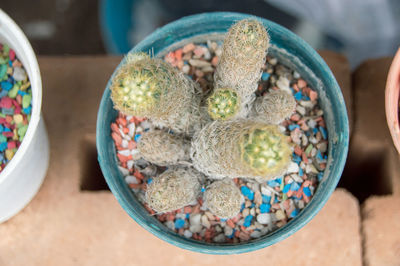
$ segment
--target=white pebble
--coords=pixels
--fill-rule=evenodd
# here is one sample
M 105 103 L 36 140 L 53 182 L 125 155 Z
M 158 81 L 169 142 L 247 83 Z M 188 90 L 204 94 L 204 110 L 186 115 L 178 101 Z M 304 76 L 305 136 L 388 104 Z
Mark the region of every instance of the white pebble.
M 146 121 L 141 122 L 140 126 L 145 130 L 150 129 L 152 125 L 148 120 L 144 120 Z
M 119 166 L 118 167 L 118 168 L 123 176 L 125 176 L 129 175 L 129 170 L 123 167 Z
M 312 108 L 316 105 L 312 102 L 310 101 L 305 101 L 301 100 L 300 102 L 300 106 L 301 105 L 304 107 L 308 108 Z
M 222 52 L 222 51 L 221 47 L 218 47 L 215 51 L 215 55 L 219 57 L 221 56 Z
M 139 184 L 139 182 L 136 177 L 131 175 L 127 175 L 125 178 L 125 182 L 129 184 Z
M 175 225 L 173 221 L 169 221 L 165 222 L 165 224 L 169 229 L 174 230 L 175 230 Z
M 132 169 L 134 164 L 134 161 L 133 160 L 129 160 L 128 162 L 127 160 L 127 167 L 128 169 Z
M 293 71 L 293 76 L 295 79 L 299 79 L 300 78 L 300 74 L 296 71 Z
M 308 120 L 307 124 L 310 128 L 314 128 L 316 126 L 317 122 L 315 120 L 311 119 L 309 120 Z
M 197 233 L 201 232 L 201 231 L 203 227 L 200 225 L 190 225 L 189 230 L 193 233 Z
M 205 215 L 204 214 L 201 218 L 201 222 L 203 226 L 204 226 L 208 229 L 209 229 L 211 225 L 209 221 L 207 216 Z
M 131 151 L 130 149 L 130 154 L 133 156 L 139 153 L 140 152 L 136 149 L 132 149 Z
M 193 234 L 191 231 L 187 230 L 185 230 L 183 235 L 185 236 L 183 237 L 190 238 L 191 238 Z
M 184 213 L 177 213 L 176 216 L 176 218 L 185 220 L 186 216 L 186 214 Z
M 206 67 L 211 66 L 211 63 L 206 61 L 195 59 L 190 59 L 189 62 L 190 65 L 197 67 Z
M 200 225 L 201 223 L 201 214 L 197 213 L 198 214 L 191 214 L 189 218 L 190 224 L 193 225 Z
M 262 185 L 261 188 L 261 192 L 263 195 L 270 196 L 272 195 L 271 191 L 264 185 Z
M 242 214 L 243 217 L 245 217 L 249 215 L 250 211 L 248 208 L 244 208 L 246 209 L 243 209 Z
M 225 242 L 225 236 L 222 232 L 221 234 L 219 234 L 213 238 L 213 241 L 217 243 L 220 243 Z
M 269 60 L 269 63 L 272 65 L 276 65 L 277 63 L 277 58 L 273 58 Z
M 322 142 L 316 145 L 317 147 L 321 152 L 322 153 L 326 152 L 327 148 L 327 144 L 326 142 Z
M 190 66 L 188 65 L 184 65 L 182 68 L 183 73 L 188 74 L 190 69 Z
M 210 60 L 211 58 L 211 54 L 209 50 L 207 49 L 205 49 L 204 56 L 205 61 L 206 60 Z
M 123 147 L 121 148 L 128 148 L 128 144 L 129 142 L 125 139 L 123 139 L 122 142 L 121 146 Z
M 263 224 L 268 224 L 272 222 L 271 215 L 270 213 L 262 213 L 256 216 L 258 217 L 256 218 L 258 223 Z
M 18 81 L 22 81 L 26 79 L 26 74 L 25 70 L 20 67 L 15 67 L 13 73 L 12 77 L 13 75 L 14 80 Z
M 296 111 L 300 113 L 300 114 L 304 116 L 306 112 L 305 108 L 300 105 L 297 105 L 296 107 Z
M 233 232 L 233 229 L 231 227 L 227 226 L 226 226 L 224 230 L 224 234 L 227 236 L 231 236 Z
M 135 127 L 136 129 L 135 123 L 130 123 L 128 126 L 129 131 L 128 132 L 129 137 L 133 138 L 134 135 L 135 137 Z
M 298 173 L 299 169 L 299 167 L 297 163 L 293 162 L 292 161 L 289 165 L 288 170 L 287 168 L 287 173 Z
M 257 231 L 254 231 L 249 235 L 253 238 L 257 238 L 261 236 L 263 234 L 261 232 L 256 230 Z
M 282 76 L 281 76 L 276 83 L 277 87 L 282 90 L 286 92 L 291 94 L 292 92 L 289 86 L 289 81 L 286 77 Z

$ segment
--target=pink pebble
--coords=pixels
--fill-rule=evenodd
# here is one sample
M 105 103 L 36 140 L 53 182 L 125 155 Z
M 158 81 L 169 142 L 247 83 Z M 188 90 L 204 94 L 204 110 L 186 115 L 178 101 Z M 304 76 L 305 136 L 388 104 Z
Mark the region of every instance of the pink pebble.
M 0 107 L 3 108 L 11 108 L 12 106 L 12 99 L 8 97 L 3 97 L 0 101 Z
M 15 51 L 12 49 L 10 49 L 9 52 L 9 57 L 12 62 L 15 58 Z
M 318 93 L 312 90 L 310 90 L 309 96 L 311 100 L 311 101 L 315 101 L 318 97 Z
M 16 148 L 16 142 L 14 141 L 10 141 L 12 142 L 8 142 L 7 147 L 8 149 L 12 149 Z
M 192 43 L 190 43 L 186 45 L 183 47 L 183 53 L 187 53 L 193 51 L 195 49 L 195 45 Z

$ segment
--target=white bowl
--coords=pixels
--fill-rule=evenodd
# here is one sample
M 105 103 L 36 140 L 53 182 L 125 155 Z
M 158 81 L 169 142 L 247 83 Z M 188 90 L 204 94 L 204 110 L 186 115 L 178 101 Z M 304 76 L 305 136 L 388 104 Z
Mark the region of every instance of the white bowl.
M 0 174 L 0 223 L 12 217 L 27 205 L 39 189 L 46 174 L 49 162 L 49 146 L 47 132 L 41 114 L 42 85 L 39 67 L 31 45 L 22 31 L 11 18 L 0 9 L 0 43 L 5 43 L 16 52 L 17 57 L 22 63 L 30 79 L 32 91 L 32 113 L 27 132 L 20 146 L 12 159 Z

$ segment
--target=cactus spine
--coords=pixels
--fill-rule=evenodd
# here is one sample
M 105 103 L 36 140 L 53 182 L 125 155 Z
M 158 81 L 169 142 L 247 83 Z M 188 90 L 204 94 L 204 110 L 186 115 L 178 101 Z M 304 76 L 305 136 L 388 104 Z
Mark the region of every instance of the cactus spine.
M 201 122 L 199 89 L 197 84 L 167 63 L 159 59 L 147 57 L 142 54 L 134 54 L 127 57 L 126 64 L 122 65 L 113 78 L 111 88 L 111 97 L 116 108 L 126 114 L 141 117 L 147 117 L 156 125 L 169 128 L 178 133 L 192 134 L 196 130 L 200 128 L 200 120 Z
M 158 213 L 163 213 L 173 211 L 194 203 L 196 203 L 197 197 L 201 190 L 200 182 L 202 175 L 193 169 L 174 168 L 170 168 L 160 175 L 154 178 L 152 182 L 147 187 L 145 196 L 145 200 L 149 207 Z
M 227 177 L 234 178 L 238 177 L 251 178 L 272 178 L 284 174 L 289 164 L 291 157 L 291 150 L 287 141 L 287 137 L 281 133 L 276 126 L 249 120 L 238 119 L 233 121 L 215 121 L 207 125 L 193 137 L 192 144 L 191 155 L 195 168 L 213 178 L 222 178 Z
M 219 89 L 215 90 L 211 96 L 207 100 L 208 112 L 210 116 L 214 120 L 226 120 L 235 117 L 239 111 L 240 101 L 237 94 L 234 90 L 228 88 Z
M 296 106 L 296 102 L 293 96 L 287 92 L 280 90 L 276 90 L 278 91 L 273 91 L 266 94 L 262 97 L 259 97 L 254 103 L 254 115 L 256 119 L 270 124 L 278 124 L 291 116 L 295 110 Z

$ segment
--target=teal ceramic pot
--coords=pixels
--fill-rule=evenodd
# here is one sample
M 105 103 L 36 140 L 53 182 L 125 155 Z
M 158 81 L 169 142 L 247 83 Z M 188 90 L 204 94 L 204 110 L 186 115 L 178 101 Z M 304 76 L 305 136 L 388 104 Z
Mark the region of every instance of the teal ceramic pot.
M 105 178 L 112 192 L 126 212 L 138 223 L 152 234 L 176 246 L 193 251 L 211 254 L 234 254 L 253 251 L 263 248 L 278 242 L 293 234 L 305 225 L 320 211 L 331 195 L 340 179 L 347 155 L 349 136 L 348 119 L 345 105 L 341 91 L 331 71 L 321 57 L 306 42 L 290 31 L 266 19 L 256 18 L 263 23 L 268 30 L 271 38 L 271 47 L 268 52 L 275 56 L 283 63 L 298 71 L 318 93 L 320 104 L 324 111 L 329 139 L 329 147 L 327 168 L 314 196 L 308 205 L 296 217 L 283 227 L 263 237 L 241 244 L 211 244 L 188 239 L 171 231 L 148 213 L 129 188 L 118 169 L 116 153 L 111 135 L 110 124 L 115 120 L 117 113 L 110 98 L 110 82 L 108 83 L 102 98 L 98 113 L 97 124 L 97 143 L 98 159 Z M 143 52 L 153 51 L 155 56 L 162 56 L 167 52 L 190 42 L 203 42 L 209 39 L 216 40 L 222 40 L 224 34 L 232 24 L 239 20 L 252 17 L 248 15 L 236 13 L 220 12 L 216 13 L 206 13 L 186 17 L 162 27 L 154 32 L 132 49 L 132 52 L 144 51 Z

